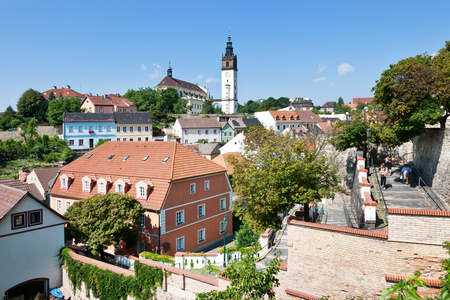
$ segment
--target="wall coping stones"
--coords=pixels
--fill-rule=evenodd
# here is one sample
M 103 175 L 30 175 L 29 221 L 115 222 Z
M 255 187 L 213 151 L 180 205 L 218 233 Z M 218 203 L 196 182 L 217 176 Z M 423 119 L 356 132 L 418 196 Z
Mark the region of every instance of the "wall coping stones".
M 450 217 L 450 211 L 430 210 L 414 209 L 394 208 L 388 208 L 388 214 L 392 214 L 411 215 L 431 216 L 444 217 Z
M 293 225 L 297 225 L 307 227 L 317 228 L 327 230 L 347 233 L 356 235 L 360 235 L 370 237 L 380 238 L 384 239 L 388 239 L 388 231 L 378 231 L 358 229 L 331 225 L 322 224 L 318 223 L 314 223 L 302 221 L 291 219 L 293 220 L 288 220 L 288 224 Z
M 411 276 L 399 275 L 389 274 L 385 274 L 385 280 L 389 282 L 398 282 L 407 278 Z M 438 288 L 442 287 L 441 282 L 441 280 L 437 279 L 427 278 L 419 277 L 419 279 L 421 279 L 427 282 L 430 286 L 430 287 L 434 287 Z
M 285 291 L 286 294 L 292 296 L 293 296 L 304 299 L 311 300 L 318 300 L 322 298 L 322 297 L 317 296 L 303 292 L 294 289 L 288 288 L 286 288 Z

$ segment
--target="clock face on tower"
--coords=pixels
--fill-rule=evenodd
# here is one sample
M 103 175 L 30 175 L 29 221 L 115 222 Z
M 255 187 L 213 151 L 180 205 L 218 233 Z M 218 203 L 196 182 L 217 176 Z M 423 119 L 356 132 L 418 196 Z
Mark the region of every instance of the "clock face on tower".
M 226 77 L 229 77 L 230 75 L 229 71 L 228 73 L 227 71 L 225 74 Z

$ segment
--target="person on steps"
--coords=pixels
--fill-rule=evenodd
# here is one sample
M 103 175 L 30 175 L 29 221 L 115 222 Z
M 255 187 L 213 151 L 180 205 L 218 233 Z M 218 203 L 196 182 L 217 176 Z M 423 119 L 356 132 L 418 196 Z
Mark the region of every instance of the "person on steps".
M 380 179 L 380 185 L 382 189 L 383 187 L 385 191 L 386 189 L 386 177 L 388 173 L 387 168 L 383 165 L 385 164 L 381 164 L 380 173 L 379 171 Z
M 386 158 L 385 161 L 386 161 L 386 165 L 388 172 L 389 176 L 391 176 L 392 161 L 392 157 L 390 153 Z

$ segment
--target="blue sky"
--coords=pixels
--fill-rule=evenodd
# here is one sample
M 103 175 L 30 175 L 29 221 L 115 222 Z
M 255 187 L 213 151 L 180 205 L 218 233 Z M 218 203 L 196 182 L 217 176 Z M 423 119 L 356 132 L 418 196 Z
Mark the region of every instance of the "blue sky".
M 225 52 L 227 36 L 230 29 L 235 54 L 238 59 L 238 98 L 240 103 L 267 97 L 309 97 L 317 105 L 343 97 L 346 104 L 356 97 L 372 96 L 371 89 L 384 70 L 401 59 L 426 52 L 434 53 L 444 46 L 446 40 L 450 40 L 450 1 L 336 1 L 162 1 L 138 0 L 120 1 L 84 0 L 72 1 L 0 0 L 0 112 L 10 105 L 15 109 L 18 98 L 28 87 L 42 92 L 56 86 L 61 87 L 69 85 L 78 92 L 95 94 L 124 93 L 128 90 L 157 85 L 166 74 L 169 60 L 173 69 L 173 77 L 208 87 L 215 99 L 220 97 L 221 54 Z

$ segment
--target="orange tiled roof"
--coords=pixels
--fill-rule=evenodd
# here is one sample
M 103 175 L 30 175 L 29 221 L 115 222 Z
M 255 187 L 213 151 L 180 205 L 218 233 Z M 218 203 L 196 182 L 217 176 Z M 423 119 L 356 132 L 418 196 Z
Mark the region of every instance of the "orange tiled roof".
M 43 98 L 49 98 L 51 92 L 53 92 L 55 97 L 55 98 L 59 98 L 60 96 L 64 98 L 71 97 L 77 97 L 81 99 L 85 97 L 87 95 L 79 93 L 73 90 L 70 87 L 62 88 L 59 89 L 55 87 L 54 88 L 44 92 L 41 94 L 45 97 Z
M 22 189 L 17 189 L 13 187 L 5 185 L 0 184 L 0 222 L 6 214 L 27 194 L 27 191 Z
M 124 107 L 128 107 L 135 106 L 131 101 L 116 94 L 108 94 L 110 95 L 98 96 L 93 96 L 89 95 L 84 98 L 81 102 L 82 106 L 86 100 L 89 99 L 94 105 L 101 106 L 111 106 Z
M 361 98 L 353 98 L 353 104 L 364 103 L 368 104 L 369 103 L 375 98 L 373 97 L 365 97 Z
M 228 158 L 232 156 L 238 156 L 238 158 L 241 154 L 237 152 L 228 152 L 230 153 L 223 154 L 218 156 L 212 160 L 214 162 L 226 169 L 228 175 L 229 174 L 233 174 L 234 170 L 234 166 L 230 163 L 229 164 Z
M 295 110 L 297 111 L 269 111 L 272 116 L 277 123 L 287 123 L 298 122 L 315 123 L 323 121 L 317 115 L 310 111 L 299 111 Z
M 160 209 L 168 190 L 171 181 L 223 172 L 225 169 L 176 142 L 107 142 L 69 164 L 60 169 L 61 174 L 74 174 L 74 180 L 68 189 L 62 189 L 59 176 L 53 187 L 51 194 L 75 198 L 86 198 L 97 194 L 97 185 L 89 192 L 83 192 L 81 178 L 94 175 L 97 179 L 110 177 L 111 182 L 121 179 L 128 178 L 130 184 L 127 191 L 128 195 L 136 195 L 136 182 L 150 180 L 153 184 L 152 190 L 146 201 L 141 202 L 145 208 L 154 209 Z

